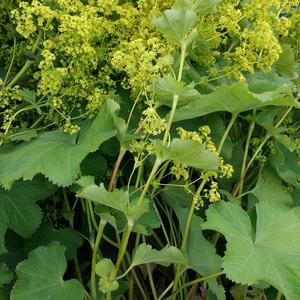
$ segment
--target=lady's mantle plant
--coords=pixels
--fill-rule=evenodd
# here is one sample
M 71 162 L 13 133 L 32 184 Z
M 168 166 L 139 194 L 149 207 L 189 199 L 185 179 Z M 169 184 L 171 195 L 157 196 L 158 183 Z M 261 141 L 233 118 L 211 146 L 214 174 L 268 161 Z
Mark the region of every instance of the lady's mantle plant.
M 300 213 L 299 206 L 300 176 L 299 47 L 300 1 L 229 0 L 127 1 L 66 0 L 46 0 L 18 1 L 4 0 L 0 5 L 0 37 L 1 41 L 0 76 L 1 137 L 0 160 L 0 298 L 16 300 L 48 299 L 52 300 L 145 299 L 277 299 L 297 300 L 300 296 Z

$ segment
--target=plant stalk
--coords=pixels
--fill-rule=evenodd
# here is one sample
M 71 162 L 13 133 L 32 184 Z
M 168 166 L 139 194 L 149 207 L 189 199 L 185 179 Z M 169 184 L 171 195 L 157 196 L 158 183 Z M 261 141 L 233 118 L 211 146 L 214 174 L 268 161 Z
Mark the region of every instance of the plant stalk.
M 96 238 L 95 244 L 93 250 L 92 258 L 91 275 L 91 290 L 92 298 L 93 300 L 97 300 L 97 294 L 96 281 L 96 277 L 95 268 L 97 260 L 97 255 L 101 239 L 106 225 L 106 221 L 101 220 L 99 226 L 99 227 Z

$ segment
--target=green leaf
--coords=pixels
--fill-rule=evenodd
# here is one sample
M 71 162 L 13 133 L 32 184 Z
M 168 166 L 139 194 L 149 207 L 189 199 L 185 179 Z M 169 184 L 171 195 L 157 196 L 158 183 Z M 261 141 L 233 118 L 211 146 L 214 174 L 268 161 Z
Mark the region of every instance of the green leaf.
M 119 284 L 117 280 L 110 281 L 110 280 L 104 278 L 100 278 L 99 285 L 99 290 L 105 293 L 109 293 L 118 289 L 119 288 Z
M 186 249 L 188 257 L 188 268 L 190 268 L 202 275 L 206 275 L 221 271 L 221 257 L 216 254 L 216 251 L 212 244 L 205 239 L 202 233 L 201 229 L 201 225 L 204 221 L 199 217 L 194 214 L 192 221 L 189 233 L 187 245 Z M 186 222 L 188 217 L 189 209 L 185 209 L 175 206 L 173 208 L 179 221 L 181 232 L 184 233 Z M 199 253 L 201 253 L 202 257 L 205 257 L 205 260 L 199 259 Z
M 98 276 L 107 279 L 109 278 L 114 269 L 114 265 L 111 259 L 103 258 L 96 264 L 95 271 Z
M 294 186 L 295 188 L 300 189 L 300 165 L 298 162 L 298 156 L 296 152 L 291 152 L 285 147 L 282 144 L 276 143 L 276 147 L 277 151 L 275 155 L 272 155 L 270 160 L 271 162 L 272 167 L 276 170 L 277 174 L 286 182 Z
M 155 85 L 155 91 L 157 95 L 157 98 L 160 105 L 164 105 L 172 107 L 173 100 L 173 96 L 175 95 L 179 96 L 178 106 L 187 104 L 192 101 L 196 99 L 200 96 L 199 92 L 194 88 L 194 84 L 185 85 L 185 83 L 181 81 L 179 82 L 170 74 L 162 78 L 160 77 L 157 81 Z
M 108 293 L 118 289 L 119 285 L 117 281 L 115 280 L 111 281 L 109 278 L 114 269 L 114 265 L 112 261 L 110 259 L 104 258 L 99 261 L 96 265 L 95 270 L 96 274 L 100 277 L 99 286 L 100 291 L 105 292 L 103 293 Z
M 284 75 L 291 75 L 294 71 L 295 62 L 295 58 L 294 51 L 291 45 L 287 44 L 281 44 L 282 51 L 279 57 L 279 58 L 275 64 L 277 72 Z
M 129 149 L 129 143 L 132 139 L 136 137 L 136 135 L 127 133 L 128 130 L 127 125 L 124 119 L 118 116 L 117 116 L 116 112 L 119 113 L 120 109 L 120 105 L 115 102 L 114 101 L 114 105 L 109 107 L 109 112 L 113 119 L 113 124 L 117 131 L 116 135 L 120 145 L 124 147 L 124 149 Z
M 158 30 L 165 35 L 167 39 L 171 41 L 179 44 L 184 42 L 191 28 L 196 24 L 198 20 L 197 16 L 195 12 L 189 9 L 169 9 L 164 11 L 162 16 L 153 20 L 152 24 L 157 27 Z
M 30 129 L 22 129 L 24 130 L 15 133 L 9 136 L 9 140 L 12 141 L 25 141 L 27 142 L 38 136 L 36 130 Z
M 100 186 L 98 186 L 94 184 L 86 187 L 76 195 L 79 197 L 84 198 L 89 200 L 112 208 L 122 212 L 127 215 L 127 210 L 129 203 L 129 195 L 127 191 L 118 190 L 116 189 L 112 192 L 107 192 L 103 184 L 101 182 Z
M 35 104 L 36 102 L 36 92 L 32 90 L 30 90 L 26 88 L 22 90 L 20 94 L 22 96 L 23 100 L 31 104 Z
M 209 14 L 214 13 L 217 11 L 216 7 L 219 2 L 221 2 L 221 0 L 194 0 L 196 1 L 190 0 L 178 0 L 176 3 L 178 7 L 185 8 L 189 8 L 192 10 L 193 10 L 202 15 L 206 15 Z
M 30 253 L 28 259 L 22 262 L 17 266 L 16 271 L 18 278 L 13 288 L 11 295 L 11 300 L 34 300 L 32 299 L 41 300 L 46 298 L 49 300 L 63 300 L 67 299 L 78 300 L 83 300 L 83 288 L 79 281 L 74 279 L 66 281 L 63 280 L 63 275 L 66 271 L 67 265 L 64 255 L 65 248 L 56 242 L 53 242 L 46 247 L 42 246 L 31 252 Z
M 151 245 L 144 244 L 140 244 L 136 250 L 133 256 L 132 262 L 132 266 L 136 266 L 142 264 L 150 263 L 154 263 L 159 264 L 164 266 L 168 266 L 172 263 L 177 264 L 186 264 L 187 261 L 186 258 L 181 251 L 177 248 L 173 246 L 167 246 L 163 249 L 159 250 L 152 249 Z
M 5 263 L 0 261 L 0 287 L 6 284 L 10 283 L 13 278 L 13 275 L 11 271 L 10 271 Z
M 113 209 L 107 206 L 100 204 L 96 204 L 95 208 L 94 209 L 95 213 L 99 215 L 101 219 L 109 224 L 114 228 L 115 228 L 118 233 L 123 232 L 126 228 L 128 221 L 124 213 L 121 212 Z
M 254 194 L 259 201 L 266 201 L 272 205 L 285 206 L 292 206 L 293 200 L 291 196 L 288 192 L 283 189 L 282 185 L 282 181 L 275 172 L 270 166 L 266 166 L 261 172 L 255 187 L 250 193 Z
M 74 182 L 80 170 L 80 164 L 89 153 L 96 151 L 103 142 L 115 135 L 115 130 L 113 127 L 111 117 L 108 112 L 108 108 L 112 102 L 107 100 L 106 105 L 102 108 L 95 119 L 86 123 L 81 130 L 76 144 L 76 137 L 65 134 L 61 132 L 47 132 L 43 133 L 37 138 L 27 143 L 22 143 L 7 151 L 6 148 L 0 150 L 0 182 L 6 188 L 10 188 L 13 182 L 21 178 L 25 180 L 31 180 L 33 176 L 39 173 L 43 174 L 53 182 L 61 186 L 68 186 Z
M 139 218 L 134 220 L 136 220 L 134 224 L 133 231 L 134 232 L 146 235 L 151 235 L 153 231 L 153 228 L 159 228 L 161 225 L 160 218 L 156 210 L 155 211 L 154 203 L 153 199 L 145 198 L 144 203 L 145 201 L 147 210 L 144 211 L 142 215 L 138 217 Z
M 88 186 L 93 185 L 95 184 L 95 180 L 93 176 L 83 176 L 81 177 L 77 180 L 76 180 L 75 184 L 79 185 L 82 188 L 84 188 Z
M 186 248 L 188 259 L 188 265 L 187 267 L 191 269 L 204 276 L 217 272 L 221 271 L 221 260 L 220 256 L 216 254 L 216 251 L 212 244 L 205 239 L 202 233 L 201 229 L 201 225 L 204 221 L 199 217 L 194 214 L 192 221 L 190 229 Z M 217 296 L 217 299 L 221 300 L 225 300 L 225 293 L 223 288 L 217 284 L 215 279 L 208 280 L 209 288 L 213 294 Z M 174 210 L 179 221 L 182 234 L 184 233 L 184 231 L 189 210 L 176 207 Z M 206 259 L 199 259 L 199 253 L 201 253 L 201 257 Z
M 221 232 L 227 240 L 227 250 L 224 257 L 223 267 L 227 277 L 233 281 L 243 284 L 252 285 L 260 281 L 264 281 L 272 285 L 284 294 L 287 300 L 294 300 L 299 299 L 300 291 L 300 272 L 299 268 L 300 260 L 300 208 L 295 208 L 291 209 L 287 208 L 271 206 L 268 202 L 261 202 L 256 205 L 257 218 L 255 230 L 252 227 L 250 219 L 246 212 L 242 210 L 239 206 L 228 203 L 220 202 L 210 206 L 206 212 L 207 216 L 207 221 L 203 226 L 204 229 L 212 229 Z
M 79 197 L 84 198 L 89 200 L 106 206 L 121 212 L 124 213 L 127 218 L 134 222 L 141 218 L 143 215 L 149 211 L 149 204 L 146 198 L 142 205 L 137 206 L 136 203 L 138 199 L 136 199 L 133 201 L 129 201 L 129 194 L 127 191 L 115 189 L 113 192 L 107 192 L 103 184 L 101 182 L 100 186 L 93 184 L 85 187 L 76 195 Z M 104 218 L 108 217 L 110 222 L 115 228 L 116 224 L 114 218 L 109 213 L 107 216 L 103 215 Z
M 89 153 L 87 156 L 81 163 L 80 165 L 81 175 L 91 175 L 96 177 L 97 176 L 103 175 L 107 172 L 108 168 L 107 162 L 103 155 L 99 152 L 101 151 L 95 151 L 97 152 Z
M 176 207 L 190 207 L 191 204 L 193 199 L 193 195 L 187 192 L 184 188 L 184 181 L 175 181 L 169 183 L 172 184 L 183 185 L 181 186 L 176 186 L 168 185 L 163 188 L 160 193 L 160 194 L 165 202 L 174 209 L 176 205 Z M 193 188 L 192 184 L 189 188 Z
M 201 116 L 214 112 L 221 111 L 226 111 L 235 114 L 245 111 L 270 105 L 277 106 L 294 106 L 300 109 L 300 104 L 294 99 L 289 86 L 281 86 L 275 90 L 262 92 L 263 93 L 254 93 L 250 92 L 246 83 L 241 83 L 242 82 L 231 85 L 222 85 L 215 88 L 214 91 L 208 94 L 203 94 L 199 96 L 197 100 L 190 102 L 188 105 L 178 108 L 174 117 L 174 121 L 177 121 L 195 118 Z
M 274 126 L 276 118 L 281 117 L 286 112 L 286 108 L 282 107 L 267 107 L 269 108 L 265 108 L 257 115 L 256 119 L 256 123 L 258 124 L 267 130 L 268 134 L 273 137 L 284 146 L 291 151 L 294 151 L 296 147 L 295 143 L 288 135 L 284 134 L 286 130 L 287 129 L 283 127 L 275 128 Z
M 46 180 L 40 177 L 32 179 L 34 181 L 17 182 L 13 185 L 12 189 L 8 191 L 0 188 L 0 254 L 5 252 L 4 240 L 5 234 L 8 228 L 13 230 L 24 238 L 28 238 L 36 231 L 40 224 L 42 217 L 41 211 L 38 205 L 34 204 L 39 200 L 41 200 L 51 195 L 57 189 Z
M 183 140 L 174 138 L 168 147 L 163 145 L 160 141 L 155 141 L 154 146 L 157 154 L 159 158 L 163 161 L 169 160 L 173 161 L 177 161 L 185 164 L 192 167 L 203 169 L 217 169 L 219 164 L 217 155 L 205 149 L 205 144 L 200 144 L 192 140 Z
M 31 251 L 39 246 L 47 246 L 50 242 L 55 241 L 59 242 L 62 245 L 66 247 L 66 258 L 71 259 L 75 257 L 77 250 L 82 244 L 82 238 L 79 233 L 71 228 L 66 228 L 56 229 L 52 227 L 49 223 L 43 223 L 30 239 L 26 241 L 24 247 L 27 252 Z

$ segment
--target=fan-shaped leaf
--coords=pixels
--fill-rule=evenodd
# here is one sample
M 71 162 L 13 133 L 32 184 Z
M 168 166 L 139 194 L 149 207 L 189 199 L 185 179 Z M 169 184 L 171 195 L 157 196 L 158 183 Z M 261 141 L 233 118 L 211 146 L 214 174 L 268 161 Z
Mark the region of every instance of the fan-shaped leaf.
M 161 142 L 157 141 L 154 144 L 155 149 L 157 154 L 162 161 L 169 160 L 177 161 L 183 163 L 192 167 L 203 169 L 217 169 L 219 164 L 218 157 L 213 153 L 205 149 L 205 144 L 199 144 L 196 142 L 191 140 L 187 140 L 173 139 L 169 146 L 163 146 Z
M 23 237 L 28 238 L 36 231 L 40 224 L 42 216 L 39 206 L 34 203 L 37 201 L 43 199 L 51 195 L 57 188 L 51 184 L 46 180 L 40 177 L 32 179 L 34 181 L 17 182 L 13 185 L 12 189 L 8 191 L 0 188 L 0 254 L 5 251 L 4 240 L 5 234 L 8 228 L 13 230 Z
M 166 36 L 166 38 L 173 42 L 175 42 L 179 44 L 184 42 L 190 30 L 196 23 L 198 19 L 196 13 L 189 9 L 182 9 L 169 9 L 164 11 L 162 16 L 153 20 L 152 23 L 156 26 L 158 30 Z
M 152 249 L 151 245 L 144 244 L 140 244 L 136 250 L 134 254 L 132 262 L 132 266 L 134 266 L 147 263 L 154 263 L 159 264 L 164 266 L 168 266 L 172 263 L 177 264 L 186 264 L 187 261 L 186 258 L 181 251 L 177 248 L 173 246 L 167 246 L 163 249 L 159 250 Z
M 299 267 L 300 263 L 300 208 L 295 208 L 291 209 L 287 208 L 271 206 L 268 202 L 262 202 L 256 205 L 257 218 L 255 233 L 252 227 L 250 219 L 246 212 L 236 205 L 228 203 L 221 202 L 211 205 L 207 212 L 207 221 L 203 226 L 204 229 L 212 229 L 221 232 L 227 240 L 227 250 L 224 257 L 223 266 L 227 277 L 236 282 L 244 284 L 252 285 L 260 281 L 264 281 L 272 285 L 282 292 L 287 300 L 295 300 L 299 299 L 300 293 L 300 271 Z
M 67 299 L 78 300 L 83 300 L 83 288 L 79 281 L 74 279 L 66 281 L 63 280 L 63 274 L 65 273 L 67 266 L 64 254 L 65 248 L 57 242 L 53 242 L 46 247 L 42 246 L 31 252 L 30 253 L 28 259 L 22 262 L 17 266 L 16 270 L 18 278 L 11 293 L 11 300 L 34 300 L 32 299 L 41 300 L 46 298 L 49 300 L 63 300 Z
M 270 105 L 279 106 L 294 106 L 300 109 L 300 104 L 295 100 L 288 86 L 283 86 L 275 90 L 262 92 L 258 94 L 250 92 L 246 83 L 238 83 L 230 85 L 222 85 L 216 88 L 212 93 L 200 95 L 197 100 L 192 101 L 188 105 L 178 108 L 175 114 L 174 121 L 178 121 L 188 119 L 190 119 L 208 114 L 214 112 L 221 111 L 225 111 L 233 113 L 239 113 L 245 111 Z
M 108 108 L 116 104 L 112 101 L 107 101 L 106 105 L 102 108 L 95 119 L 86 123 L 82 128 L 79 135 L 78 141 L 76 143 L 76 137 L 65 134 L 61 132 L 46 132 L 42 134 L 37 138 L 27 143 L 23 143 L 14 147 L 0 151 L 0 182 L 5 188 L 9 188 L 14 181 L 22 178 L 25 180 L 31 180 L 33 176 L 39 173 L 43 174 L 53 182 L 58 185 L 65 186 L 72 184 L 75 180 L 80 169 L 80 164 L 87 155 L 89 153 L 97 150 L 100 145 L 105 141 L 114 136 L 116 132 L 112 124 L 112 118 Z

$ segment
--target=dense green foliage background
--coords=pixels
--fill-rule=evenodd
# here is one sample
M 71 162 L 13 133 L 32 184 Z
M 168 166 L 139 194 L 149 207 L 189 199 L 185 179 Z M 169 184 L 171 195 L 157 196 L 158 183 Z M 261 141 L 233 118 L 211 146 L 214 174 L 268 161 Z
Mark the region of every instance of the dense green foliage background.
M 111 0 L 2 0 L 0 6 L 0 299 L 22 300 L 179 299 L 223 300 L 274 299 L 298 300 L 300 296 L 300 107 L 299 101 L 300 51 L 300 0 L 185 0 L 171 1 L 149 0 L 125 1 Z

